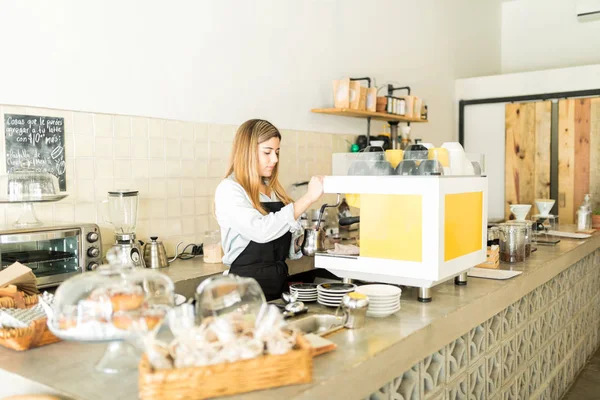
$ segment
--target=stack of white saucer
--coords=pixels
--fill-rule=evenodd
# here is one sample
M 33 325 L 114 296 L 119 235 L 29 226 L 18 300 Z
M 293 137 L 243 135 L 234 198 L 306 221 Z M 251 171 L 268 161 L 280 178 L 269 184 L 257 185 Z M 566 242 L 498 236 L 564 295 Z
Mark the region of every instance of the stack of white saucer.
M 400 311 L 400 298 L 402 291 L 401 289 L 395 286 L 382 284 L 372 284 L 358 287 L 356 290 L 357 293 L 361 293 L 367 295 L 369 299 L 369 305 L 367 311 L 367 316 L 372 317 L 378 317 L 383 318 Z
M 298 294 L 297 300 L 304 302 L 312 302 L 317 301 L 317 284 L 309 283 L 301 283 L 297 284 L 290 285 L 290 291 L 292 295 Z
M 318 303 L 326 306 L 335 307 L 339 306 L 345 294 L 355 291 L 356 285 L 352 284 L 340 283 L 324 283 L 317 286 L 318 295 Z

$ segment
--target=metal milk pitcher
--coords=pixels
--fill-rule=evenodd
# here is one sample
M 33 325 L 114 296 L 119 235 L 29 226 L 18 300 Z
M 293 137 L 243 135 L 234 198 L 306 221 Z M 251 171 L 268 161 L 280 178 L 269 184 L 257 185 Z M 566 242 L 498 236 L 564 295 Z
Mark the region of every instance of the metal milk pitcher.
M 335 205 L 323 204 L 320 210 L 319 217 L 316 224 L 313 228 L 305 229 L 304 234 L 303 242 L 301 248 L 303 255 L 308 256 L 314 256 L 316 252 L 321 252 L 325 250 L 325 246 L 324 244 L 326 233 L 321 227 L 321 221 L 326 207 L 337 207 L 341 202 L 341 197 L 339 193 L 337 196 L 337 201 Z

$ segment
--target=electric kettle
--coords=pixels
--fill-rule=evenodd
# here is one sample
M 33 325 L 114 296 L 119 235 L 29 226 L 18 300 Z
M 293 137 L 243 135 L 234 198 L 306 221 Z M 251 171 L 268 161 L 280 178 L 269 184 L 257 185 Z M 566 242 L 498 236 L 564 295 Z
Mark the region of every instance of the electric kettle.
M 158 237 L 154 236 L 150 238 L 152 242 L 147 242 L 144 246 L 143 257 L 147 268 L 152 268 L 152 269 L 168 267 L 170 262 L 172 262 L 176 260 L 178 256 L 178 250 L 182 242 L 177 244 L 176 252 L 176 256 L 169 260 L 167 257 L 165 248 L 161 241 L 157 241 Z

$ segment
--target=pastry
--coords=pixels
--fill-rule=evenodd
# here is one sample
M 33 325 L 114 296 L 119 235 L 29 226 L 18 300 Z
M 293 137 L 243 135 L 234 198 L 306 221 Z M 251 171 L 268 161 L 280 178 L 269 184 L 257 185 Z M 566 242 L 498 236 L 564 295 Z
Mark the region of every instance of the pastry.
M 113 314 L 112 321 L 113 325 L 117 328 L 123 330 L 129 330 L 133 322 L 133 320 L 132 316 L 126 313 L 121 312 L 117 312 L 119 313 Z
M 58 322 L 58 326 L 60 330 L 66 330 L 74 328 L 77 326 L 77 321 L 76 317 L 68 316 L 63 316 L 59 318 Z
M 146 326 L 149 331 L 153 330 L 155 327 L 161 323 L 163 318 L 162 315 L 144 315 L 143 319 L 144 318 Z
M 139 291 L 126 291 L 116 292 L 111 295 L 110 298 L 112 305 L 113 312 L 134 310 L 140 308 L 144 300 L 144 294 Z

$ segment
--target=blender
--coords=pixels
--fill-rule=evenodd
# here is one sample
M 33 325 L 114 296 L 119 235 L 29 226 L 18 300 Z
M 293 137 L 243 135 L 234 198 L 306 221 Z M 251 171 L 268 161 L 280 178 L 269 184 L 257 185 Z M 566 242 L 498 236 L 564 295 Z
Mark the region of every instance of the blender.
M 103 201 L 105 207 L 104 220 L 114 226 L 115 232 L 115 244 L 112 248 L 119 248 L 117 254 L 121 254 L 124 259 L 120 261 L 126 264 L 131 264 L 136 267 L 144 268 L 145 264 L 142 256 L 140 244 L 136 240 L 135 232 L 137 217 L 137 211 L 139 198 L 138 191 L 128 190 L 117 190 L 108 192 L 108 199 Z

